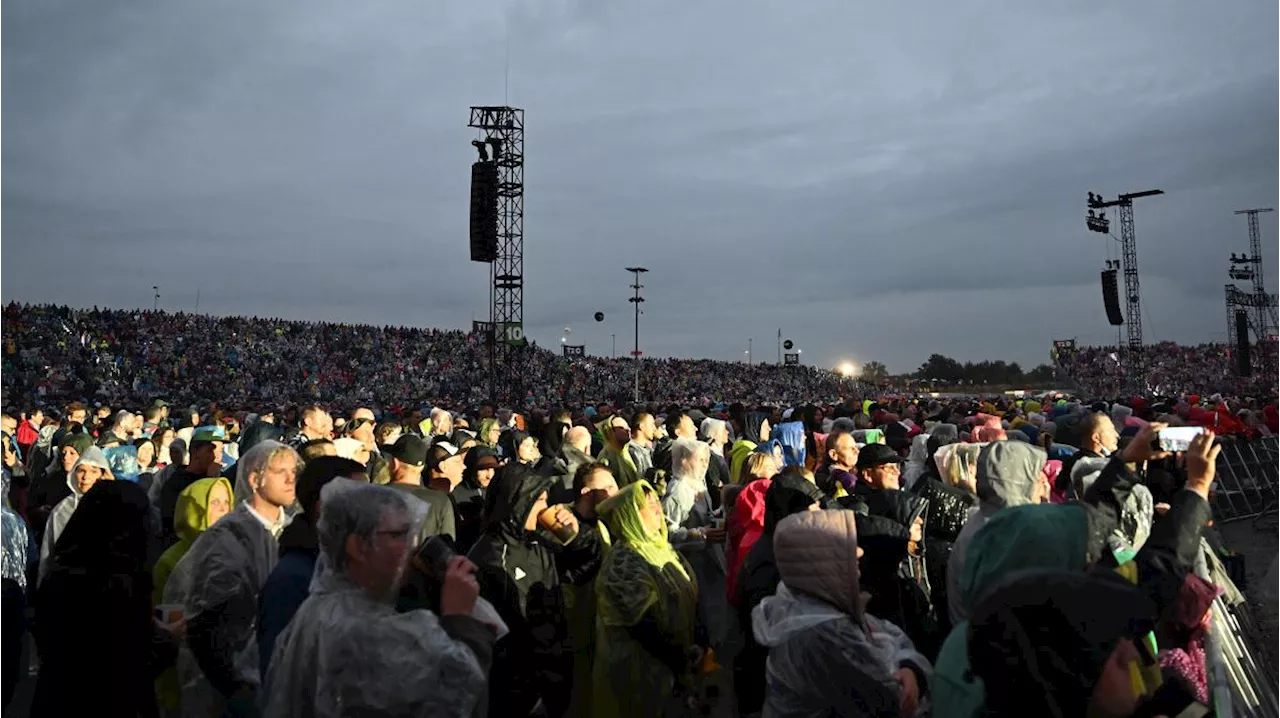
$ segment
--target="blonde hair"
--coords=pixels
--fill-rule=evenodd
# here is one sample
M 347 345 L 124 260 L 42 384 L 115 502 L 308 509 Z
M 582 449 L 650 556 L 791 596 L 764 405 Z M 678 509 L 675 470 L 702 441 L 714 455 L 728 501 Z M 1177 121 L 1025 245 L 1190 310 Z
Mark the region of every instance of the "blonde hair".
M 746 473 L 748 477 L 748 481 L 758 479 L 766 479 L 771 478 L 777 474 L 779 469 L 778 463 L 775 457 L 770 453 L 752 452 L 746 462 Z
M 976 463 L 981 447 L 975 444 L 956 444 L 946 458 L 942 473 L 947 484 L 956 487 L 967 489 L 972 486 L 976 475 Z

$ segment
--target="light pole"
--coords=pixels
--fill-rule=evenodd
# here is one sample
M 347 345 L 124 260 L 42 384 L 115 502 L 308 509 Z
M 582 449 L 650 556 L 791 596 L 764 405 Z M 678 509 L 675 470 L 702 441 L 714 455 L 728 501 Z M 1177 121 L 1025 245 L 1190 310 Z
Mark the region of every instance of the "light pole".
M 158 311 L 158 300 L 160 296 L 158 289 L 158 286 L 153 286 L 154 297 L 153 302 L 153 312 Z
M 612 357 L 616 359 L 616 333 L 611 334 L 612 342 Z
M 630 286 L 634 289 L 634 296 L 628 300 L 635 305 L 635 346 L 632 353 L 634 364 L 634 402 L 638 404 L 640 399 L 639 380 L 639 368 L 641 357 L 641 353 L 639 349 L 638 328 L 639 317 L 641 313 L 641 305 L 645 300 L 640 295 L 640 291 L 643 287 L 640 281 L 642 274 L 648 272 L 647 268 L 639 267 L 630 267 L 625 270 L 634 274 L 634 284 Z
M 747 352 L 748 358 L 748 363 L 750 367 L 752 364 L 752 348 L 753 338 L 749 338 L 749 344 Z

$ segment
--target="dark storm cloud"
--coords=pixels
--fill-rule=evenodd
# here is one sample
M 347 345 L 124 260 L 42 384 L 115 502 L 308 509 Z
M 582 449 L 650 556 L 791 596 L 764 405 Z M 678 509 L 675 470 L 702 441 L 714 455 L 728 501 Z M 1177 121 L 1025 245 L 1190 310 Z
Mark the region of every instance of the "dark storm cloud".
M 157 283 L 167 307 L 217 312 L 455 327 L 487 315 L 487 267 L 467 262 L 468 105 L 500 103 L 508 80 L 510 102 L 527 110 L 526 330 L 542 344 L 556 344 L 563 327 L 597 354 L 631 349 L 628 265 L 649 266 L 641 340 L 648 354 L 741 359 L 750 337 L 758 360 L 774 358 L 777 328 L 804 348 L 806 362 L 882 360 L 894 370 L 911 370 L 931 352 L 1039 363 L 1052 337 L 1109 342 L 1096 274 L 1118 245 L 1083 229 L 1083 194 L 1162 188 L 1167 196 L 1140 201 L 1137 219 L 1148 337 L 1186 341 L 1222 340 L 1226 255 L 1246 248 L 1245 224 L 1231 210 L 1276 203 L 1276 5 L 1253 1 L 1228 12 L 1189 3 L 1074 3 L 1063 9 L 1010 1 L 869 8 L 840 2 L 450 3 L 79 2 L 9 2 L 3 23 L 3 299 L 146 307 Z

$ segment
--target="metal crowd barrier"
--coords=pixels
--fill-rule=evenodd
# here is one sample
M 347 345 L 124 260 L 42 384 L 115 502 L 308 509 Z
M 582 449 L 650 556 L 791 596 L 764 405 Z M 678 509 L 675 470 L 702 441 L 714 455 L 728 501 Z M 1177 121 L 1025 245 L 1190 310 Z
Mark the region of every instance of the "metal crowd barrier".
M 1207 677 L 1210 689 L 1210 700 L 1216 716 L 1232 716 L 1250 718 L 1277 718 L 1280 714 L 1280 705 L 1277 698 L 1276 668 L 1270 664 L 1266 650 L 1261 641 L 1263 636 L 1255 622 L 1248 603 L 1227 574 L 1225 567 L 1216 557 L 1207 541 L 1202 540 L 1201 551 L 1195 567 L 1196 574 L 1224 589 L 1224 593 L 1213 600 L 1210 629 L 1204 641 Z
M 1280 456 L 1277 437 L 1272 436 L 1252 440 L 1224 439 L 1216 467 L 1215 492 L 1211 498 L 1215 522 L 1222 523 L 1261 516 L 1277 510 L 1277 466 Z

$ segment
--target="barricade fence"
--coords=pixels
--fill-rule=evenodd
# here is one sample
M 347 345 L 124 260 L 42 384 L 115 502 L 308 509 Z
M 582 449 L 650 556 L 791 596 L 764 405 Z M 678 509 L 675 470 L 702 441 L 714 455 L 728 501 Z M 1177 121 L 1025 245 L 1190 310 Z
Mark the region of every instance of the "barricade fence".
M 1276 667 L 1271 665 L 1263 642 L 1265 635 L 1259 630 L 1248 604 L 1207 541 L 1202 540 L 1201 551 L 1194 568 L 1197 575 L 1223 589 L 1223 593 L 1214 599 L 1211 609 L 1210 630 L 1205 636 L 1206 673 L 1210 689 L 1210 702 L 1216 716 L 1232 716 L 1240 718 L 1277 718 L 1280 714 L 1280 705 L 1277 698 Z
M 1277 464 L 1280 459 L 1277 436 L 1247 440 L 1225 437 L 1221 440 L 1222 450 L 1217 460 L 1215 486 L 1211 499 L 1215 522 L 1222 523 L 1256 517 L 1277 510 Z

